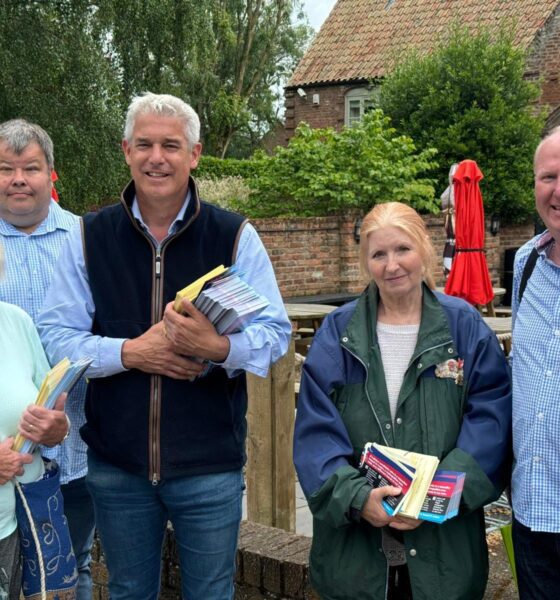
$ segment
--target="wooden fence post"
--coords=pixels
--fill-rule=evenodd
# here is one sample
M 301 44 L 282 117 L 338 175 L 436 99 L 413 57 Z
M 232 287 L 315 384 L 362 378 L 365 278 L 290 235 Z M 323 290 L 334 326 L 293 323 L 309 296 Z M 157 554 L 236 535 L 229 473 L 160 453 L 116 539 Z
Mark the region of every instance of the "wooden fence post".
M 295 531 L 295 472 L 292 459 L 292 449 L 295 403 L 294 343 L 292 339 L 286 355 L 272 366 L 267 377 L 263 378 L 247 373 L 248 399 L 248 426 L 247 449 L 248 460 L 246 472 L 247 490 L 247 510 L 248 520 L 290 531 Z

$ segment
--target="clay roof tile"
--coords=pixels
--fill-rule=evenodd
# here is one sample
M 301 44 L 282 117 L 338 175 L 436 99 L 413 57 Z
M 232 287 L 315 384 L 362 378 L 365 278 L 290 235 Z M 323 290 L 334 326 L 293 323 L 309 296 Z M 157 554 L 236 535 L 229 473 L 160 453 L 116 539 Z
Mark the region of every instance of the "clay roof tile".
M 455 22 L 475 27 L 483 25 L 494 31 L 507 19 L 518 24 L 516 43 L 525 49 L 530 45 L 538 31 L 560 4 L 557 0 L 395 0 L 389 5 L 388 0 L 338 0 L 332 11 L 288 82 L 288 86 L 300 86 L 323 82 L 370 79 L 384 75 L 387 57 L 415 48 L 421 53 L 429 52 Z

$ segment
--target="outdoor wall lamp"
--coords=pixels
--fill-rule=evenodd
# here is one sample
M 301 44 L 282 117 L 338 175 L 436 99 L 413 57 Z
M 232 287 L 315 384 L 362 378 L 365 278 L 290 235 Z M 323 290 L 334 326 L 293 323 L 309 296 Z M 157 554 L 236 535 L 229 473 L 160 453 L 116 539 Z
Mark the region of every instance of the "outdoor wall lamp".
M 353 230 L 353 236 L 356 243 L 359 244 L 360 242 L 360 234 L 362 223 L 362 218 L 360 217 L 359 216 L 355 222 Z
M 491 217 L 490 228 L 490 233 L 494 236 L 498 234 L 500 229 L 501 224 L 500 217 L 498 214 L 494 213 Z

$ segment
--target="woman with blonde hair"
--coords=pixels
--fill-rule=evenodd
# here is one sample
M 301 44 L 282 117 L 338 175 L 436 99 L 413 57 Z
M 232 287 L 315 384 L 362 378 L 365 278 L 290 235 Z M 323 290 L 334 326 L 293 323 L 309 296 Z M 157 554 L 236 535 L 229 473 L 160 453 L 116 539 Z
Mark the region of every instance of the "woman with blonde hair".
M 310 561 L 311 581 L 324 600 L 408 599 L 474 600 L 483 598 L 488 572 L 483 506 L 499 497 L 506 481 L 510 445 L 511 393 L 507 363 L 494 334 L 484 323 L 478 312 L 464 301 L 435 292 L 432 272 L 435 254 L 422 218 L 411 208 L 401 203 L 393 202 L 377 205 L 362 221 L 359 262 L 369 284 L 360 297 L 330 314 L 316 335 L 303 368 L 295 429 L 294 458 L 299 479 L 314 517 L 314 532 Z M 384 497 L 401 493 L 396 487 L 372 488 L 358 468 L 361 452 L 368 442 L 439 457 L 441 469 L 466 473 L 459 515 L 439 525 L 401 516 L 390 517 L 381 504 Z

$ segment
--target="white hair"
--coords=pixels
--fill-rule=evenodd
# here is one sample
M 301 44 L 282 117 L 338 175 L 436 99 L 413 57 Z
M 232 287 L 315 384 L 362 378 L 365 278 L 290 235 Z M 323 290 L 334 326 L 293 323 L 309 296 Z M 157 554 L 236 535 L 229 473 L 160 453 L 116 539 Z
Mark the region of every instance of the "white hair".
M 181 119 L 184 124 L 184 134 L 189 148 L 192 149 L 194 145 L 198 143 L 200 138 L 200 121 L 198 116 L 194 109 L 188 104 L 179 98 L 168 94 L 155 94 L 150 92 L 146 92 L 141 95 L 133 98 L 127 110 L 124 132 L 124 138 L 128 143 L 132 142 L 133 132 L 136 120 L 139 115 L 152 114 L 161 116 L 176 117 Z

